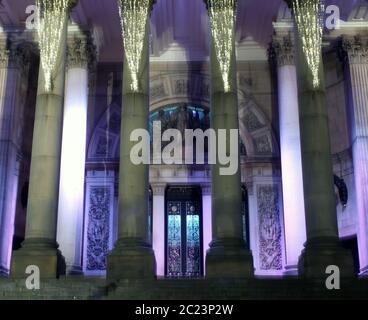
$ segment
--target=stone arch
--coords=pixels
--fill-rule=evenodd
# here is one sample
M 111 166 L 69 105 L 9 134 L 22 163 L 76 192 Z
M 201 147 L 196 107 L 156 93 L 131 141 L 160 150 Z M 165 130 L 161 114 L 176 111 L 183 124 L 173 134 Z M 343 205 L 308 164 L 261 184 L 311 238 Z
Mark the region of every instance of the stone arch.
M 182 103 L 193 103 L 208 108 L 210 107 L 210 90 L 209 77 L 200 73 L 176 73 L 174 74 L 162 74 L 151 77 L 150 82 L 151 87 L 150 94 L 151 98 L 150 103 L 150 113 L 169 105 L 174 105 Z M 253 97 L 250 88 L 243 84 L 238 91 L 239 101 L 239 118 L 240 136 L 247 152 L 247 156 L 271 157 L 279 155 L 276 138 L 273 132 L 271 124 Z M 88 161 L 118 160 L 119 154 L 120 128 L 121 109 L 116 103 L 112 103 L 107 109 L 98 122 L 94 130 L 88 146 L 87 157 Z
M 279 156 L 279 149 L 277 140 L 270 121 L 257 103 L 254 97 L 252 96 L 250 88 L 247 85 L 243 84 L 238 90 L 239 116 L 239 128 L 241 138 L 247 150 L 247 156 L 258 157 L 274 157 Z

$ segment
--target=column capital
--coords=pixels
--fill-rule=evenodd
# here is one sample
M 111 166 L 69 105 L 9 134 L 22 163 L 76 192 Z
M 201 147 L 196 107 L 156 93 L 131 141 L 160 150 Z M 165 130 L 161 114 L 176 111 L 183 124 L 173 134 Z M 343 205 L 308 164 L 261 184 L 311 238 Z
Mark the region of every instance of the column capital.
M 212 189 L 212 185 L 208 183 L 204 183 L 206 184 L 201 184 L 202 196 L 211 195 Z
M 69 38 L 67 44 L 68 42 L 67 51 L 67 68 L 85 68 L 92 67 L 94 63 L 96 56 L 96 50 L 94 45 L 85 37 L 74 36 Z
M 348 60 L 350 64 L 367 64 L 368 62 L 368 37 L 362 37 L 361 35 L 358 35 L 354 36 L 344 36 L 342 39 L 342 48 L 344 51 L 346 55 L 345 56 Z
M 153 183 L 152 185 L 151 183 L 152 195 L 155 196 L 164 196 L 165 194 L 167 184 L 165 183 Z
M 281 67 L 287 65 L 295 65 L 295 51 L 293 42 L 290 35 L 281 38 L 279 37 L 273 39 L 272 46 L 271 55 L 274 55 L 276 59 L 278 66 Z
M 149 0 L 149 13 L 151 13 L 153 9 L 153 7 L 156 3 L 157 0 Z M 119 0 L 117 1 L 121 3 L 121 5 L 122 5 L 128 1 L 137 1 L 135 0 Z
M 206 6 L 207 10 L 211 7 L 214 7 L 222 5 L 231 6 L 234 10 L 236 9 L 238 0 L 203 0 Z
M 0 41 L 0 68 L 6 68 L 8 67 L 9 59 L 10 51 L 9 53 L 8 47 L 6 41 Z
M 6 41 L 0 40 L 0 68 L 18 68 L 24 70 L 28 68 L 30 60 L 30 54 L 28 49 L 26 48 L 19 47 L 17 44 Z

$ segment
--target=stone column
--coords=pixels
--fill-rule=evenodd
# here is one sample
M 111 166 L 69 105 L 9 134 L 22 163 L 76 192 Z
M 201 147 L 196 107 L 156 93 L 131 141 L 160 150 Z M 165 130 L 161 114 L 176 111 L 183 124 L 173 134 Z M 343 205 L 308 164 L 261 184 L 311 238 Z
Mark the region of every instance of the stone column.
M 152 202 L 153 206 L 153 227 L 152 244 L 156 259 L 156 272 L 157 276 L 165 276 L 165 219 L 165 196 L 166 184 L 151 184 L 153 196 Z
M 64 96 L 66 48 L 67 23 L 65 22 L 61 38 L 60 53 L 57 60 L 52 89 L 46 91 L 44 70 L 41 63 L 39 73 L 35 120 L 34 127 L 32 153 L 29 189 L 26 230 L 25 239 L 20 250 L 14 252 L 13 256 L 11 272 L 12 277 L 19 278 L 24 278 L 27 266 L 34 265 L 39 266 L 41 278 L 55 278 L 63 267 L 61 257 L 56 240 L 56 231 L 61 149 Z
M 148 164 L 133 164 L 130 155 L 133 146 L 137 143 L 130 140 L 131 133 L 136 129 L 148 130 L 149 112 L 149 18 L 146 27 L 139 74 L 137 76 L 139 89 L 134 91 L 133 78 L 129 68 L 126 55 L 124 56 L 122 112 L 120 151 L 119 188 L 118 211 L 118 239 L 114 249 L 108 258 L 108 266 L 107 275 L 109 283 L 123 279 L 131 279 L 154 278 L 156 270 L 154 252 L 148 238 L 148 225 L 149 177 Z
M 87 117 L 88 101 L 88 70 L 91 60 L 92 49 L 86 36 L 76 30 L 77 26 L 70 26 L 67 53 L 67 64 L 65 96 L 63 130 L 60 175 L 59 202 L 58 211 L 57 240 L 66 262 L 66 273 L 77 274 L 82 272 L 82 255 L 84 191 L 85 169 Z
M 14 230 L 15 215 L 19 173 L 19 169 L 21 158 L 21 143 L 23 120 L 23 110 L 25 102 L 29 65 L 28 55 L 14 44 L 7 45 L 7 39 L 1 39 L 0 46 L 0 276 L 9 274 Z
M 338 235 L 336 205 L 334 191 L 332 163 L 328 122 L 322 53 L 318 70 L 318 85 L 316 86 L 303 49 L 302 37 L 299 29 L 295 27 L 296 33 L 296 50 L 298 81 L 300 128 L 305 206 L 307 241 L 299 262 L 299 273 L 304 276 L 314 278 L 325 277 L 326 266 L 336 265 L 340 268 L 341 276 L 353 276 L 353 262 L 351 254 L 340 245 Z M 295 0 L 288 0 L 289 6 Z
M 360 265 L 360 270 L 362 275 L 368 275 L 368 38 L 358 36 L 343 39 L 343 46 L 347 54 L 350 79 L 351 111 L 352 118 L 351 129 L 351 135 L 353 154 L 354 170 L 356 194 L 357 206 L 358 210 L 357 217 L 357 231 Z
M 294 46 L 290 35 L 280 38 L 274 40 L 274 50 L 277 62 L 279 117 L 280 139 L 283 196 L 286 252 L 286 274 L 291 275 L 297 275 L 298 260 L 303 248 L 304 243 L 306 239 L 304 201 L 302 168 L 300 138 L 299 115 L 297 78 L 294 54 Z
M 211 206 L 212 202 L 211 191 L 211 185 L 209 184 L 203 184 L 202 186 L 201 184 L 202 194 L 202 204 L 203 238 L 203 261 L 206 261 L 206 253 L 209 248 L 210 248 L 210 244 L 212 240 L 212 221 Z M 206 270 L 204 270 L 204 274 L 206 274 Z
M 212 241 L 206 256 L 206 273 L 207 277 L 230 278 L 249 277 L 253 275 L 253 261 L 251 253 L 243 238 L 241 209 L 242 201 L 241 186 L 240 165 L 235 174 L 229 175 L 220 175 L 220 166 L 217 160 L 217 164 L 211 165 L 212 185 Z M 225 129 L 227 134 L 226 145 L 228 151 L 230 144 L 230 129 L 239 129 L 237 89 L 237 74 L 235 48 L 235 39 L 234 35 L 230 52 L 229 89 L 230 90 L 226 91 L 218 57 L 215 47 L 213 35 L 212 37 L 211 60 L 211 126 L 218 133 L 218 129 Z M 224 152 L 224 146 L 218 144 L 218 152 Z M 212 1 L 207 1 L 208 10 L 213 3 Z M 238 149 L 237 154 L 231 156 L 240 158 Z M 235 21 L 233 27 L 235 31 Z

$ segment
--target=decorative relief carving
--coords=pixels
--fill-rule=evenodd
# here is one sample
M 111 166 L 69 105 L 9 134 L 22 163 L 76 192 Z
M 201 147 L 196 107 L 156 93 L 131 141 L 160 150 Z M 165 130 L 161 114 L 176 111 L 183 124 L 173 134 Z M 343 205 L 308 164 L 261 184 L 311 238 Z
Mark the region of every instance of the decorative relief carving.
M 109 229 L 110 203 L 111 193 L 109 187 L 98 186 L 100 187 L 91 187 L 90 192 L 90 205 L 88 213 L 87 240 L 87 262 L 86 269 L 92 271 L 101 271 L 106 270 L 106 256 L 108 252 L 109 236 Z
M 279 67 L 287 65 L 295 65 L 295 55 L 294 46 L 292 42 L 291 36 L 287 36 L 280 39 L 275 39 L 273 42 L 271 51 L 271 55 L 274 55 L 277 61 Z
M 358 35 L 359 36 L 349 37 L 345 37 L 343 38 L 342 47 L 346 54 L 346 56 L 351 64 L 367 64 L 368 62 L 368 39 L 366 38 L 362 38 L 362 37 Z
M 267 135 L 263 135 L 254 139 L 256 150 L 257 153 L 260 154 L 267 154 L 272 153 L 272 148 L 269 139 Z
M 86 68 L 93 65 L 94 58 L 95 54 L 95 50 L 94 46 L 85 39 L 79 37 L 75 37 L 68 40 L 67 53 L 67 60 L 68 68 L 75 68 L 79 67 L 82 68 Z
M 159 83 L 158 85 L 154 85 L 151 89 L 151 91 L 150 95 L 151 99 L 156 100 L 163 98 L 166 96 L 167 96 L 164 85 L 164 83 Z
M 265 126 L 263 126 L 263 125 L 256 116 L 253 112 L 247 112 L 244 118 L 244 122 L 247 129 L 250 133 L 255 131 Z
M 282 234 L 280 213 L 279 206 L 279 193 L 277 185 L 264 185 L 262 186 L 258 186 L 257 191 L 257 197 L 259 221 L 259 250 L 260 270 L 282 270 Z
M 4 41 L 1 41 L 0 46 L 0 67 L 3 68 L 7 68 L 8 66 L 9 58 L 9 54 L 10 54 L 6 44 Z
M 113 142 L 113 138 L 104 136 L 100 136 L 98 140 L 97 147 L 96 146 L 95 156 L 98 157 L 109 157 L 111 152 L 111 149 L 110 151 Z
M 191 88 L 190 81 L 187 79 L 181 79 L 176 81 L 175 82 L 174 93 L 177 95 L 187 95 L 191 93 Z

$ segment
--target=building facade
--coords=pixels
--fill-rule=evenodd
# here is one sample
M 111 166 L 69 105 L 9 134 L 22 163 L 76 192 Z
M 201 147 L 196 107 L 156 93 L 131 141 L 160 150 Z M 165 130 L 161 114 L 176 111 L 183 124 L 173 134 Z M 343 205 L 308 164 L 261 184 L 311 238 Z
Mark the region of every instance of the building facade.
M 97 1 L 90 7 L 82 0 L 73 8 L 65 34 L 66 55 L 60 55 L 51 98 L 39 87 L 45 82 L 36 29 L 25 28 L 26 6 L 7 1 L 0 12 L 2 24 L 0 47 L 0 269 L 3 276 L 21 276 L 33 253 L 47 278 L 60 274 L 106 277 L 112 281 L 127 277 L 190 278 L 217 277 L 226 270 L 224 276 L 245 277 L 251 274 L 262 277 L 289 277 L 322 273 L 320 267 L 341 261 L 342 273 L 365 276 L 368 268 L 368 163 L 367 159 L 368 111 L 367 83 L 368 79 L 368 2 L 362 1 L 338 2 L 342 22 L 338 28 L 327 29 L 323 36 L 322 89 L 314 91 L 306 85 L 303 55 L 292 11 L 284 1 L 268 1 L 262 22 L 250 17 L 258 11 L 254 4 L 238 1 L 230 79 L 233 102 L 225 102 L 230 109 L 235 106 L 237 114 L 222 111 L 218 104 L 227 100 L 217 97 L 219 72 L 214 48 L 210 49 L 211 27 L 208 17 L 212 7 L 198 0 L 173 1 L 157 0 L 153 7 L 143 41 L 140 80 L 142 89 L 138 96 L 127 87 L 132 79 L 127 70 L 129 56 L 124 57 L 116 1 Z M 181 132 L 187 129 L 229 128 L 224 118 L 238 117 L 240 160 L 238 173 L 232 178 L 217 177 L 211 164 L 163 164 L 152 159 L 150 166 L 133 166 L 126 163 L 130 145 L 126 133 L 122 128 L 145 127 L 151 132 L 155 121 L 161 121 L 162 130 L 177 128 Z M 57 244 L 63 263 L 54 270 Z M 117 265 L 133 271 L 121 272 Z

